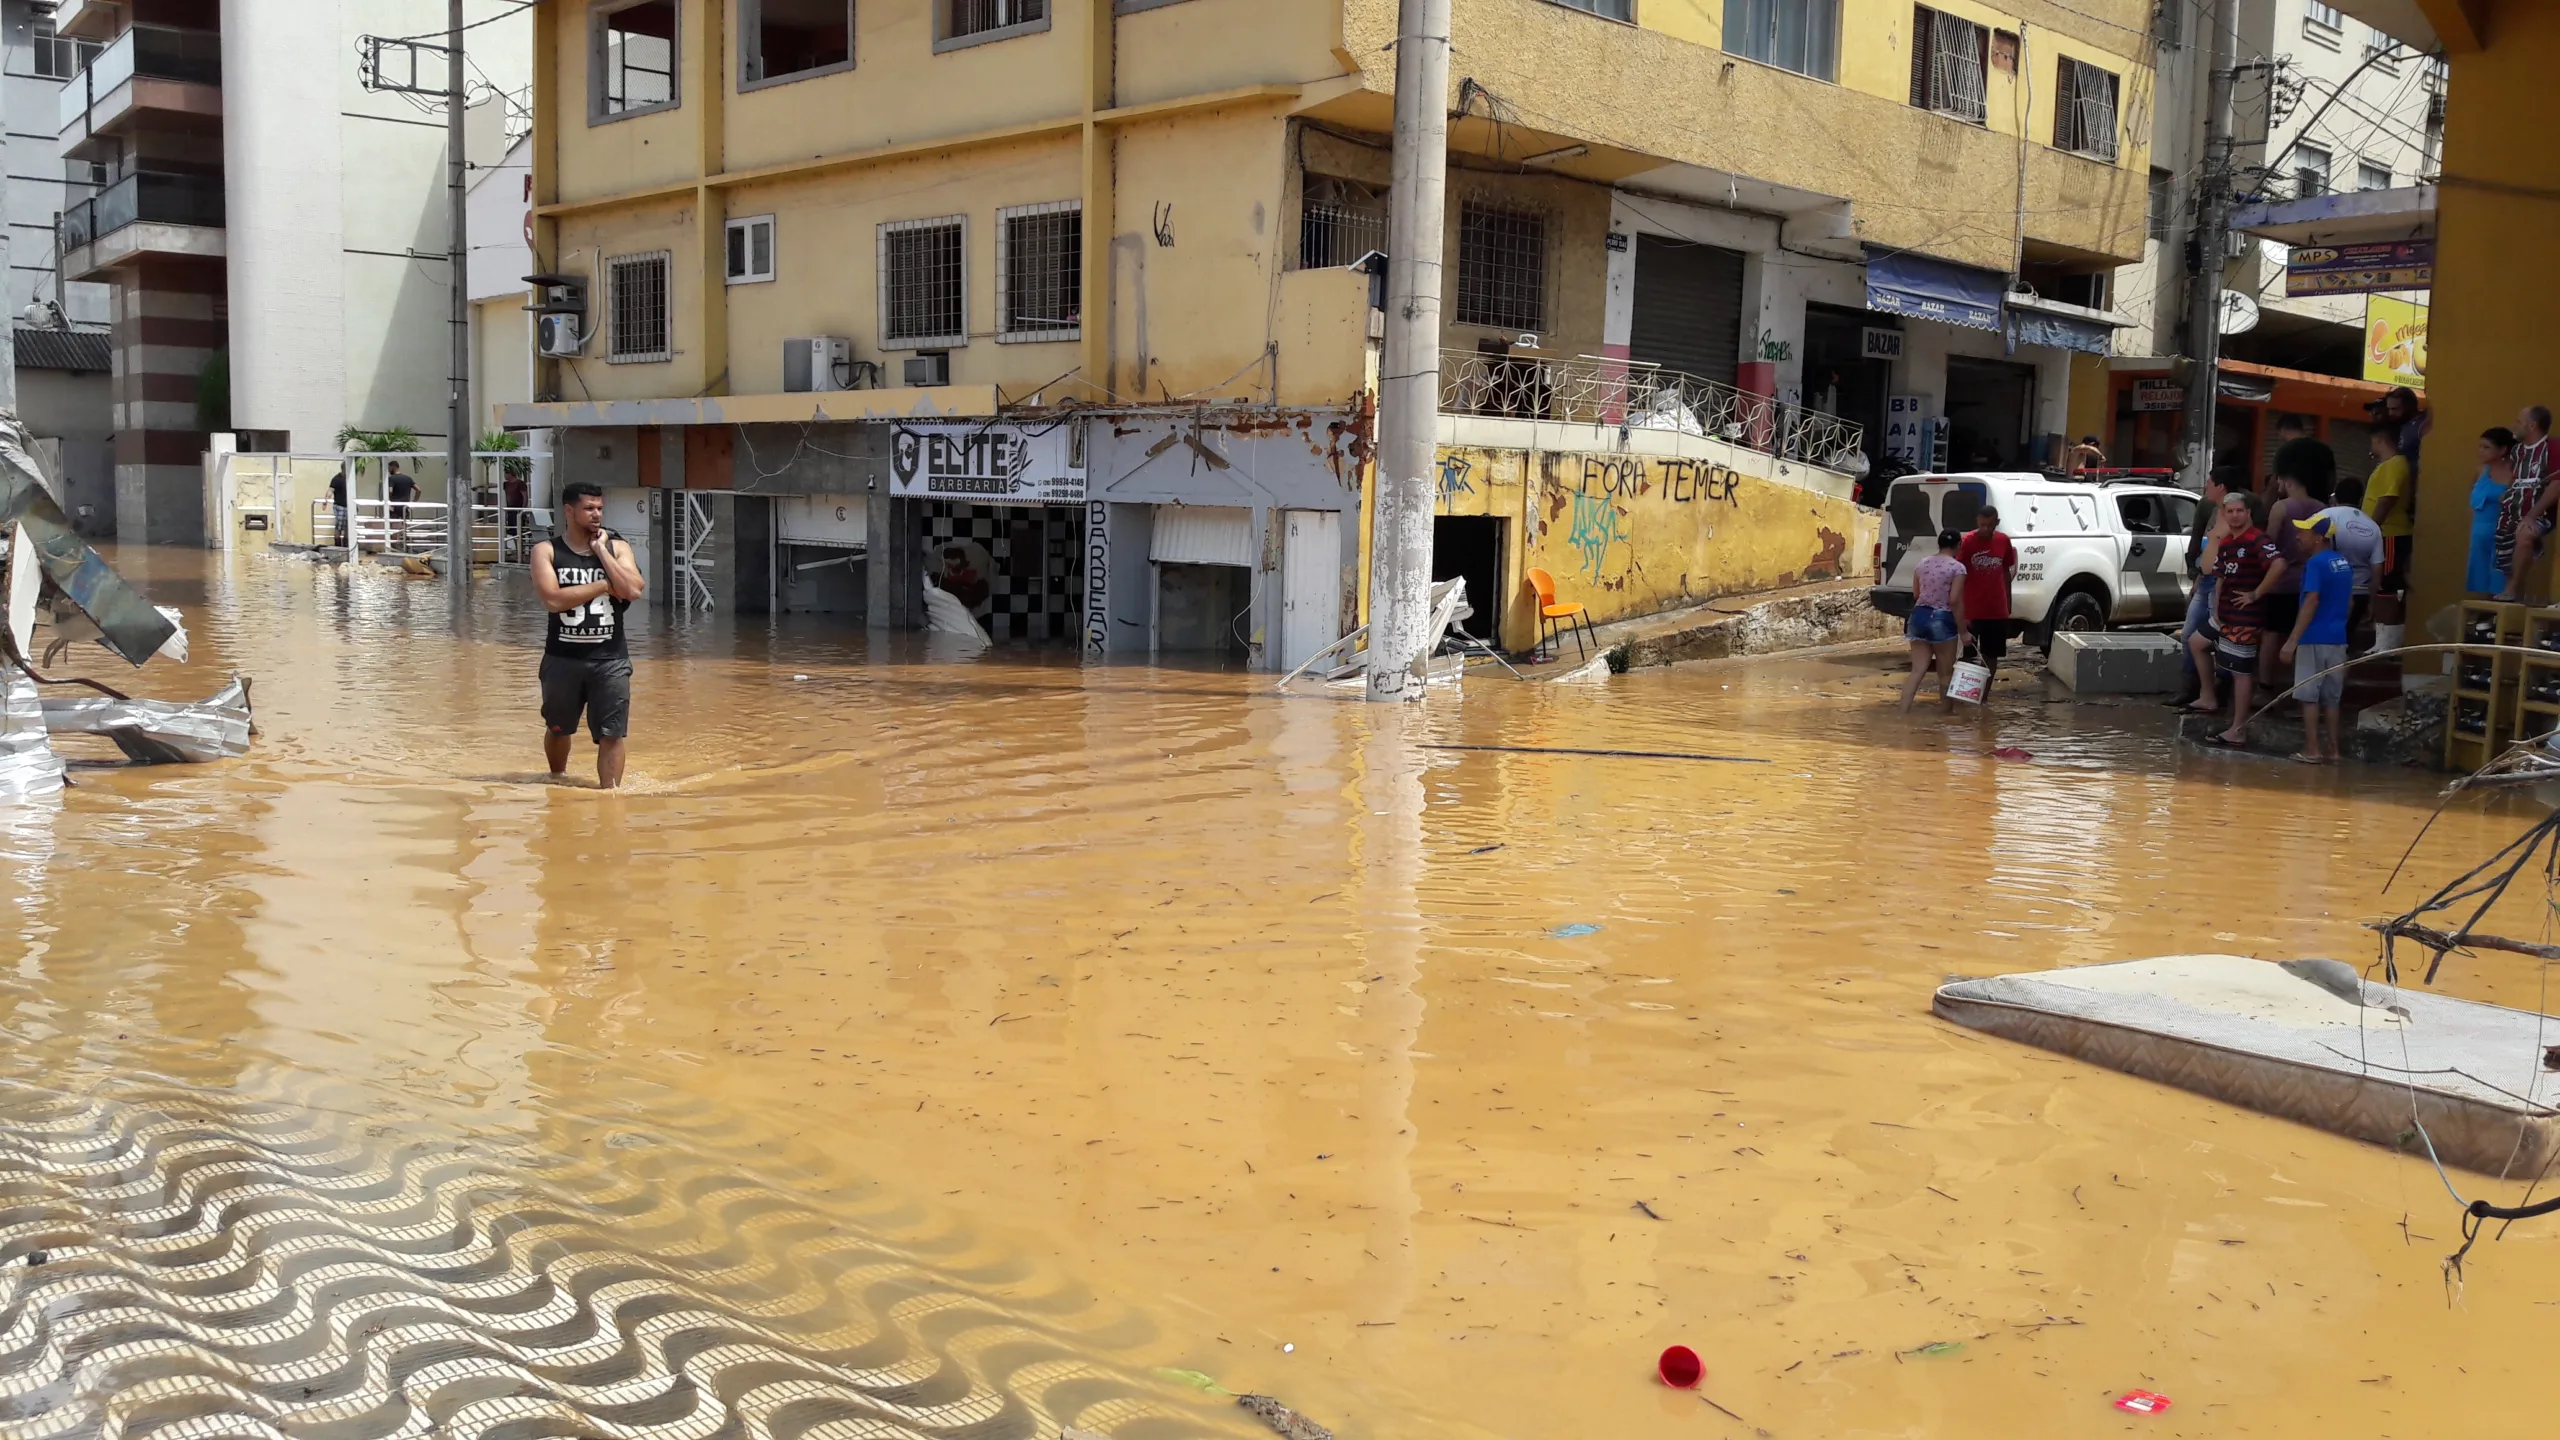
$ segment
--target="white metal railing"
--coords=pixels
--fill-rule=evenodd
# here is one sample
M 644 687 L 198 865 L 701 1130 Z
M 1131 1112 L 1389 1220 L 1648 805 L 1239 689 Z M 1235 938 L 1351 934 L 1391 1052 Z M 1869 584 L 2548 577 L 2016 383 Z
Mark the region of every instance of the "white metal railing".
M 351 503 L 346 520 L 356 550 L 364 552 L 399 551 L 444 554 L 448 532 L 445 505 L 440 502 L 396 502 L 358 498 Z M 471 538 L 474 563 L 526 563 L 533 545 L 550 535 L 554 528 L 554 512 L 545 508 L 476 504 L 471 507 Z M 346 547 L 351 536 L 339 533 L 335 502 L 324 498 L 309 502 L 309 523 L 314 545 Z
M 1555 359 L 1448 350 L 1442 355 L 1440 404 L 1444 413 L 1510 417 L 1664 430 L 1718 439 L 1737 446 L 1847 472 L 1864 452 L 1863 425 L 1705 378 L 1628 361 L 1589 356 Z

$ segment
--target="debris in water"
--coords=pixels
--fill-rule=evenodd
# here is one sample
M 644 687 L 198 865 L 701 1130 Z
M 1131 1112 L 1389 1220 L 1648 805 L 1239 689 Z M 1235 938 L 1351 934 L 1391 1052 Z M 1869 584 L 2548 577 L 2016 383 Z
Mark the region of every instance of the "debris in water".
M 1505 848 L 1502 844 L 1496 843 L 1473 848 L 1468 852 L 1472 855 L 1481 855 L 1495 852 Z
M 1595 924 L 1576 922 L 1556 927 L 1549 932 L 1550 938 L 1575 938 L 1600 932 L 1604 927 Z
M 1291 1409 L 1273 1397 L 1253 1394 L 1238 1396 L 1238 1405 L 1263 1421 L 1274 1431 L 1288 1440 L 1334 1440 L 1333 1432 Z
M 1964 1348 L 1963 1342 L 1948 1342 L 1942 1341 L 1929 1343 L 1898 1353 L 1905 1355 L 1931 1357 L 1955 1354 L 1962 1352 Z
M 803 673 L 795 673 L 792 679 L 796 682 L 804 682 L 810 680 L 810 675 Z
M 1999 760 L 2015 762 L 2025 762 L 2034 760 L 2032 753 L 2022 748 L 2014 747 L 2002 747 L 1994 750 L 1993 755 Z
M 1664 1383 L 1674 1388 L 1687 1389 L 1695 1387 L 1703 1379 L 1704 1370 L 1702 1360 L 1691 1348 L 1674 1344 L 1663 1351 L 1658 1360 L 1658 1372 Z
M 2169 1397 L 2145 1390 L 2136 1389 L 2128 1392 L 2113 1402 L 2115 1408 L 2129 1413 L 2149 1415 L 2161 1414 L 2168 1410 L 2172 1403 Z
M 1213 1378 L 1201 1372 L 1173 1367 L 1156 1367 L 1153 1372 L 1157 1377 L 1214 1394 L 1230 1393 L 1223 1390 Z
M 1639 1200 L 1634 1203 L 1633 1207 L 1650 1219 L 1659 1221 L 1664 1218 L 1652 1209 L 1646 1201 Z

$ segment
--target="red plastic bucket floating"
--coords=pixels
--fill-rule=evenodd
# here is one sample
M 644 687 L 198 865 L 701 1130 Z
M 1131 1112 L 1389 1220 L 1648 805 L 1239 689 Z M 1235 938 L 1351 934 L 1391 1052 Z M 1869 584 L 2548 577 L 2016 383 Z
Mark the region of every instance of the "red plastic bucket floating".
M 1703 1377 L 1703 1364 L 1699 1356 L 1687 1346 L 1674 1345 L 1663 1351 L 1658 1362 L 1658 1370 L 1661 1378 L 1668 1386 L 1685 1389 L 1695 1387 Z

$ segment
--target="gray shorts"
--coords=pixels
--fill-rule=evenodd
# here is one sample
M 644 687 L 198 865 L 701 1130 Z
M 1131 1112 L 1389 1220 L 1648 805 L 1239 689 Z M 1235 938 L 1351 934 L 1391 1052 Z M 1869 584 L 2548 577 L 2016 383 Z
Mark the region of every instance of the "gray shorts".
M 628 657 L 596 660 L 546 654 L 540 664 L 541 713 L 548 733 L 557 736 L 574 735 L 583 712 L 595 740 L 626 738 L 628 729 L 632 668 Z
M 2294 698 L 2300 703 L 2325 707 L 2338 707 L 2342 703 L 2345 672 L 2338 671 L 2314 680 L 2308 677 L 2348 662 L 2347 646 L 2340 644 L 2317 645 L 2301 644 L 2296 646 Z

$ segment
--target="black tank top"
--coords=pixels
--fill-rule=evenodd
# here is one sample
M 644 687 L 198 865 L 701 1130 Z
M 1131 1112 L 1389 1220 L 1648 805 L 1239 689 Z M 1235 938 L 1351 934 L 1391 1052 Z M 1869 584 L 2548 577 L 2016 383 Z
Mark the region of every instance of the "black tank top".
M 622 618 L 629 602 L 601 594 L 578 608 L 550 613 L 546 650 L 548 655 L 597 660 L 626 658 L 627 652 Z M 595 555 L 574 550 L 563 533 L 550 535 L 548 557 L 556 585 L 567 588 L 604 582 L 608 577 Z

